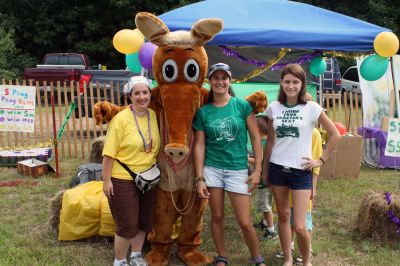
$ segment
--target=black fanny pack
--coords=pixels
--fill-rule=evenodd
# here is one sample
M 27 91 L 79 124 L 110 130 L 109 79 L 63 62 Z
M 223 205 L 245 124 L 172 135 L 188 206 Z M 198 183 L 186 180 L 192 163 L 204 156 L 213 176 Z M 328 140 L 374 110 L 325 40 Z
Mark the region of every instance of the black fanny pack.
M 152 189 L 159 183 L 161 174 L 157 164 L 155 164 L 151 167 L 145 171 L 138 173 L 133 172 L 127 165 L 119 161 L 118 159 L 114 158 L 125 170 L 127 170 L 135 182 L 138 188 L 143 192 L 144 192 L 148 191 Z

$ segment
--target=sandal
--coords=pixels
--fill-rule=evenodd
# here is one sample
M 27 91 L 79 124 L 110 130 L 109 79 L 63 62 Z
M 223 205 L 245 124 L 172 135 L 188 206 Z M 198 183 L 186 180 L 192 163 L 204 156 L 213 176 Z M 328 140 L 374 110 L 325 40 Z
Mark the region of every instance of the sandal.
M 224 263 L 226 265 L 230 264 L 228 263 L 228 259 L 226 257 L 222 256 L 215 256 L 214 259 L 214 264 L 217 265 L 217 263 Z
M 251 264 L 252 263 L 256 266 L 260 266 L 264 265 L 264 266 L 266 265 L 265 262 L 264 258 L 260 255 L 256 257 L 251 260 Z

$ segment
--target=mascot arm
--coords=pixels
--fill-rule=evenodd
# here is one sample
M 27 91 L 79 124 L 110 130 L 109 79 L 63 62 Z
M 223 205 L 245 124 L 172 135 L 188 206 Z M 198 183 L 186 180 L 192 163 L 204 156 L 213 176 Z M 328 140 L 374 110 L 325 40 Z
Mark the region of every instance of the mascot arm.
M 102 101 L 95 104 L 93 112 L 93 116 L 95 120 L 97 125 L 99 125 L 103 122 L 110 122 L 113 117 L 118 113 L 127 107 L 128 106 L 118 106 L 106 101 Z M 161 109 L 161 104 L 159 96 L 159 89 L 160 88 L 156 87 L 152 89 L 152 99 L 150 103 L 149 107 L 157 112 L 157 111 Z
M 104 122 L 110 122 L 113 117 L 118 113 L 127 107 L 128 106 L 118 106 L 106 101 L 100 101 L 102 102 L 98 102 L 94 105 L 93 112 L 93 116 L 95 120 L 97 125 L 99 125 L 103 123 Z
M 256 114 L 262 112 L 264 112 L 268 104 L 268 102 L 267 97 L 263 91 L 257 91 L 247 96 L 246 99 L 250 104 L 253 108 L 253 109 Z

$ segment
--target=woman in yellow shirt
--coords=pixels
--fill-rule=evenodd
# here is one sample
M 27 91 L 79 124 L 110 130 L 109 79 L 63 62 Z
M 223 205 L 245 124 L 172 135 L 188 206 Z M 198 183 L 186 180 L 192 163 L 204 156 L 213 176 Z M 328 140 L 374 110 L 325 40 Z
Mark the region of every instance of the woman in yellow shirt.
M 140 191 L 138 187 L 130 174 L 119 162 L 124 163 L 133 173 L 139 173 L 151 168 L 155 164 L 160 145 L 160 138 L 155 111 L 148 108 L 151 96 L 148 80 L 144 77 L 138 76 L 131 78 L 126 86 L 132 104 L 127 108 L 117 114 L 109 124 L 103 150 L 103 189 L 108 199 L 110 207 L 116 226 L 115 240 L 114 245 L 115 255 L 114 266 L 120 266 L 127 265 L 126 256 L 130 244 L 132 250 L 130 261 L 136 265 L 148 265 L 142 257 L 141 251 L 146 234 L 152 230 L 152 219 L 155 203 L 155 189 L 144 192 Z

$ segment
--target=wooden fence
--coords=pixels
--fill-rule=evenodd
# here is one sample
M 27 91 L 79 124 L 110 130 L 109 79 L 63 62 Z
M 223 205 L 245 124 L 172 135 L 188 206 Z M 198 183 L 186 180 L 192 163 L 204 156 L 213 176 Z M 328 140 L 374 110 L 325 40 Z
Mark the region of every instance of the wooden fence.
M 53 123 L 52 110 L 50 100 L 52 94 L 55 102 L 55 124 L 57 132 L 60 128 L 67 114 L 72 100 L 77 102 L 78 110 L 72 114 L 66 125 L 65 130 L 58 143 L 59 151 L 60 158 L 78 158 L 85 159 L 89 158 L 92 141 L 98 137 L 105 135 L 107 128 L 107 124 L 96 125 L 93 119 L 87 116 L 89 109 L 94 106 L 96 99 L 108 100 L 116 104 L 127 104 L 127 95 L 120 93 L 120 84 L 96 84 L 96 86 L 84 86 L 82 97 L 74 97 L 80 94 L 79 82 L 48 84 L 41 86 L 37 83 L 22 81 L 8 81 L 2 80 L 2 85 L 27 85 L 36 87 L 36 96 L 35 129 L 33 133 L 9 132 L 0 132 L 0 149 L 6 148 L 27 147 L 38 146 L 51 143 L 53 139 Z M 344 93 L 343 95 L 340 93 L 324 93 L 323 97 L 324 101 L 323 106 L 326 110 L 328 115 L 333 121 L 342 123 L 346 128 L 350 132 L 356 133 L 358 127 L 362 126 L 362 119 L 361 100 L 359 95 L 354 93 Z

